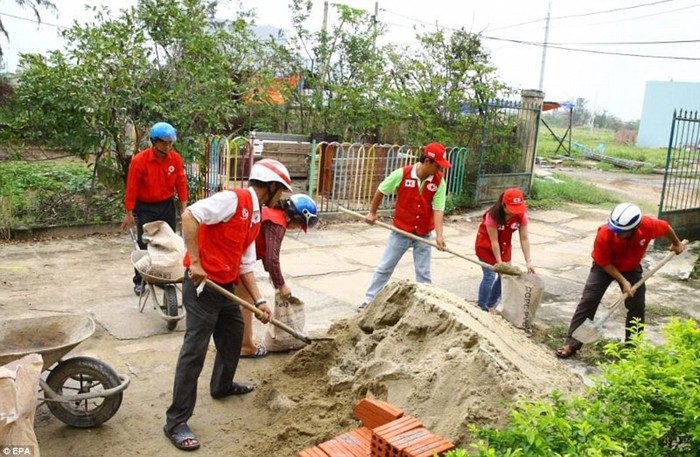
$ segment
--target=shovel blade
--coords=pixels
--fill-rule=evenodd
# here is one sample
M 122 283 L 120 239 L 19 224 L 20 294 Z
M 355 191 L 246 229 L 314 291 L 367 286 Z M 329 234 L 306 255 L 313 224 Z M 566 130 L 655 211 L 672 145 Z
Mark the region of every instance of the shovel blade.
M 591 319 L 586 319 L 572 334 L 573 338 L 583 343 L 593 343 L 600 339 L 602 335 L 601 334 L 600 327 L 595 325 Z

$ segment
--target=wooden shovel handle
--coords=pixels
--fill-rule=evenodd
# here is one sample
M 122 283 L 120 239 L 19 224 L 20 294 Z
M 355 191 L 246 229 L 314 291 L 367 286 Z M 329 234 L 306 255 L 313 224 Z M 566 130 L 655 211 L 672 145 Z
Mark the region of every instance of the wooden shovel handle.
M 251 312 L 258 317 L 262 316 L 263 312 L 256 307 L 215 283 L 209 279 L 205 279 L 206 285 L 210 287 L 220 294 L 230 299 Z M 307 344 L 311 344 L 311 339 L 299 333 L 290 327 L 272 317 L 271 317 L 269 322 L 279 328 Z
M 632 290 L 635 291 L 668 262 L 677 255 L 674 251 L 671 251 L 652 268 L 645 273 L 632 287 Z M 622 303 L 628 298 L 629 294 L 623 293 L 621 297 L 618 298 L 616 302 L 611 305 L 608 312 L 599 322 L 601 324 L 607 321 Z M 682 243 L 684 246 L 688 244 L 688 240 L 683 240 Z
M 440 249 L 436 243 L 432 241 L 408 232 L 407 232 L 392 225 L 387 224 L 380 221 L 375 221 L 374 224 L 396 232 L 407 237 L 431 246 Z M 451 254 L 485 268 L 492 270 L 494 270 L 494 266 L 489 264 L 463 255 L 447 248 L 444 248 L 443 251 Z M 350 214 L 356 217 L 364 220 L 365 216 L 361 214 L 345 208 L 339 205 L 339 210 L 348 214 Z

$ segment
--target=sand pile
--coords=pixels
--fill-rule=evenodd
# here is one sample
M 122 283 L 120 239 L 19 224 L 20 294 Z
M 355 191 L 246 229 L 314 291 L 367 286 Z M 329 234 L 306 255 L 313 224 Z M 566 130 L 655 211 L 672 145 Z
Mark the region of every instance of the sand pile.
M 271 439 L 255 447 L 258 455 L 295 455 L 298 450 L 321 442 L 358 425 L 352 416 L 353 407 L 362 397 L 369 396 L 385 400 L 417 417 L 431 430 L 465 447 L 468 441 L 467 424 L 502 425 L 515 400 L 522 396 L 541 397 L 554 390 L 569 393 L 584 388 L 580 379 L 566 369 L 549 353 L 500 317 L 485 313 L 461 298 L 436 288 L 402 281 L 390 283 L 368 308 L 356 318 L 334 324 L 328 333 L 336 339 L 331 342 L 316 342 L 294 354 L 289 360 L 259 378 L 266 379 L 258 388 L 256 406 L 269 412 L 267 436 Z

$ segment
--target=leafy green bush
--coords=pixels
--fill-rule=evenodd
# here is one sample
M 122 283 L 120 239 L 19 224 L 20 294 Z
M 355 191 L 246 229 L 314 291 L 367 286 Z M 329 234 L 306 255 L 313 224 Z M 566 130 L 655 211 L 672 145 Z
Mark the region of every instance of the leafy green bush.
M 643 334 L 637 335 L 630 344 L 608 344 L 605 349 L 614 362 L 601 366 L 602 376 L 585 396 L 576 396 L 566 399 L 555 392 L 549 400 L 525 401 L 519 403 L 511 414 L 509 424 L 502 430 L 473 426 L 469 428 L 477 439 L 472 445 L 478 457 L 509 456 L 513 457 L 598 456 L 690 457 L 700 455 L 700 351 L 700 329 L 694 320 L 679 321 L 674 319 L 662 330 L 667 342 L 658 347 L 643 339 Z M 451 452 L 447 457 L 457 457 L 465 453 Z
M 71 162 L 70 163 L 13 161 L 0 164 L 0 195 L 3 199 L 3 204 L 1 221 L 3 227 L 29 225 L 53 225 L 112 221 L 121 216 L 121 189 L 108 188 L 98 182 L 92 188 L 92 171 L 82 164 Z
M 561 202 L 568 202 L 595 205 L 607 203 L 619 203 L 618 199 L 609 193 L 596 187 L 591 184 L 585 183 L 561 174 L 555 173 L 553 176 L 555 180 L 539 179 L 534 179 L 532 189 L 528 201 L 529 206 L 545 209 L 557 207 Z

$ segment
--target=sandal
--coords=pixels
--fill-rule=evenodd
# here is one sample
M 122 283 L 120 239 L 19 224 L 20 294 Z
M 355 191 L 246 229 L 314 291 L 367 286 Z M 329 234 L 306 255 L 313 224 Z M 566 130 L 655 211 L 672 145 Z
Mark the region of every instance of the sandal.
M 555 351 L 555 355 L 559 358 L 565 359 L 570 357 L 574 355 L 578 350 L 578 349 L 567 343 L 562 346 Z
M 233 381 L 231 385 L 227 390 L 222 393 L 211 393 L 211 396 L 216 399 L 221 399 L 229 396 L 236 395 L 244 395 L 249 393 L 254 390 L 254 386 L 250 385 L 239 384 Z
M 252 354 L 241 355 L 240 358 L 248 358 L 255 359 L 262 358 L 268 355 L 268 351 L 264 346 L 260 345 L 259 344 L 256 348 L 256 352 Z
M 181 450 L 188 451 L 193 451 L 199 448 L 200 444 L 186 423 L 184 422 L 177 425 L 169 432 L 165 426 L 164 426 L 163 430 L 166 436 L 175 447 Z M 184 444 L 189 441 L 191 444 Z

